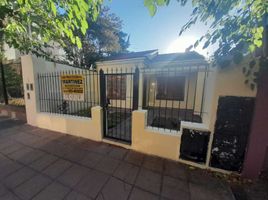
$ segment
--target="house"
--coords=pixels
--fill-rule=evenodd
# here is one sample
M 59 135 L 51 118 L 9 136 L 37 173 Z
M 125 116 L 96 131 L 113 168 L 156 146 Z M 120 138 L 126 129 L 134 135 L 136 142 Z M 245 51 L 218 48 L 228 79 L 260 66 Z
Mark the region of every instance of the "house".
M 240 173 L 242 169 L 253 110 L 256 91 L 251 89 L 244 82 L 245 77 L 242 70 L 244 63 L 238 66 L 227 67 L 223 69 L 211 67 L 204 57 L 195 52 L 190 52 L 170 54 L 159 54 L 157 50 L 150 50 L 119 55 L 97 62 L 97 69 L 78 69 L 70 66 L 49 62 L 30 56 L 22 56 L 24 86 L 26 94 L 26 100 L 27 122 L 32 125 L 82 137 L 98 141 L 110 143 L 154 155 L 178 161 L 201 168 L 207 168 L 218 171 L 227 172 L 231 171 Z M 34 87 L 26 87 L 30 85 Z

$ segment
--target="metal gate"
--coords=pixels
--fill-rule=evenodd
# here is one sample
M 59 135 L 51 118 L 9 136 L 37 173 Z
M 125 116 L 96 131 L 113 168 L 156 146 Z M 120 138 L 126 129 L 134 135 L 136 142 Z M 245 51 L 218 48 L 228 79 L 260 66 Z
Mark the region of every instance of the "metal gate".
M 103 109 L 103 127 L 104 137 L 107 138 L 118 140 L 129 143 L 131 143 L 132 117 L 132 111 L 138 109 L 138 91 L 139 75 L 139 71 L 137 67 L 134 72 L 132 70 L 128 71 L 118 70 L 113 70 L 104 72 L 101 68 L 100 73 L 100 95 L 101 101 L 100 103 Z

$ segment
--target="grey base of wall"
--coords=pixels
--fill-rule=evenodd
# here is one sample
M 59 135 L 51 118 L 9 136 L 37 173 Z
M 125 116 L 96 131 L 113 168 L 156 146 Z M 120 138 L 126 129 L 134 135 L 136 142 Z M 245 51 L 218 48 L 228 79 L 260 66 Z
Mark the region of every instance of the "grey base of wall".
M 0 105 L 0 115 L 18 119 L 24 122 L 26 122 L 27 121 L 26 116 L 26 114 L 25 107 L 14 106 L 8 105 Z

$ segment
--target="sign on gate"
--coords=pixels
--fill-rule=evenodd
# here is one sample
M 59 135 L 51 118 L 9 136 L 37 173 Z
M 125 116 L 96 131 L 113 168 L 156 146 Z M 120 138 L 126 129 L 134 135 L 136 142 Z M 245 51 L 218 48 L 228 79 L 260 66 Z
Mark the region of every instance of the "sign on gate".
M 69 75 L 61 75 L 60 80 L 61 78 L 61 85 L 62 89 L 63 97 L 64 100 L 75 101 L 84 101 L 84 77 L 83 75 L 79 75 L 71 74 Z

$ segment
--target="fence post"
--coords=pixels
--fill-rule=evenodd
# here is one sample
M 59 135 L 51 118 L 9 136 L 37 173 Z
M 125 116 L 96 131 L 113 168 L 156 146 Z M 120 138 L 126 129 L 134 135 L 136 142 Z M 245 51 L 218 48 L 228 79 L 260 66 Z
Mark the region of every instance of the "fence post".
M 100 70 L 100 78 L 99 76 L 100 82 L 100 106 L 103 108 L 106 104 L 106 100 L 105 98 L 106 94 L 106 90 L 105 77 L 104 72 L 101 68 Z
M 138 109 L 139 97 L 139 71 L 138 67 L 136 67 L 133 77 L 133 104 L 132 106 L 133 110 L 137 110 Z

